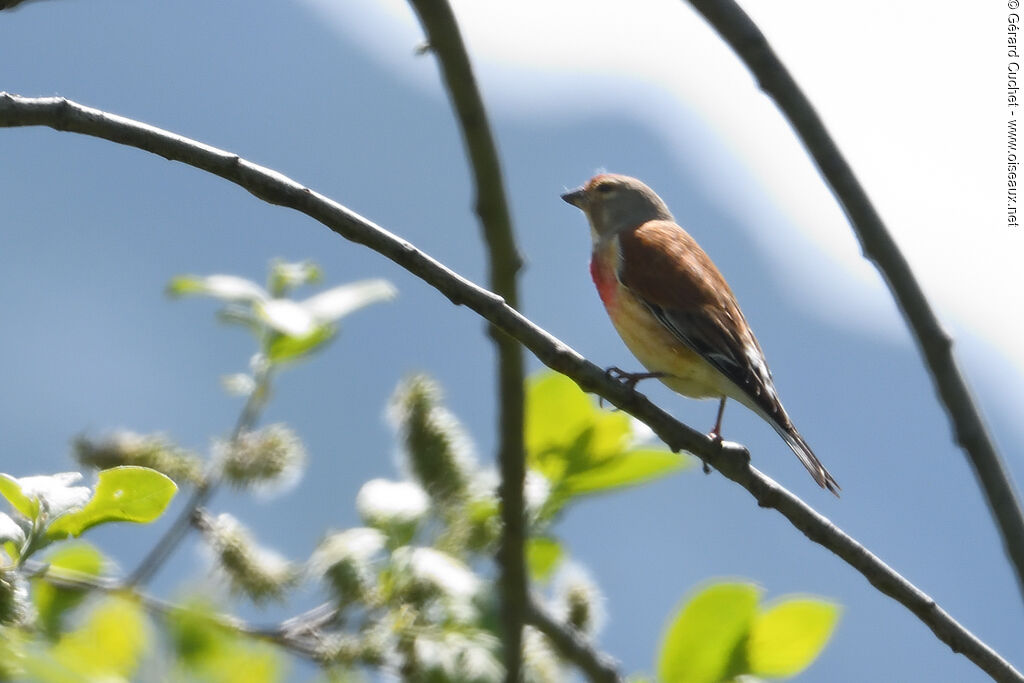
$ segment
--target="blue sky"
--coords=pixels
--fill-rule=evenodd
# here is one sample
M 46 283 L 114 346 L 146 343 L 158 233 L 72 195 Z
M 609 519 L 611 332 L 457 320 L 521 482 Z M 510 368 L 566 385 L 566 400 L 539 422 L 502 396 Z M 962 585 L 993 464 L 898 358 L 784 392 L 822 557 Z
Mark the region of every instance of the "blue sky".
M 725 436 L 750 446 L 755 465 L 799 494 L 932 596 L 955 617 L 1017 665 L 1024 611 L 986 509 L 902 323 L 877 274 L 863 262 L 838 209 L 785 125 L 717 38 L 678 1 L 650 0 L 616 10 L 607 4 L 505 2 L 456 3 L 493 117 L 520 245 L 528 263 L 522 279 L 524 313 L 601 366 L 635 364 L 604 315 L 587 273 L 589 239 L 583 218 L 557 196 L 602 168 L 641 177 L 657 190 L 728 277 L 764 348 L 785 405 L 810 443 L 844 488 L 841 502 L 819 490 L 769 427 L 734 404 L 726 412 Z M 19 476 L 69 469 L 68 441 L 118 427 L 166 433 L 198 450 L 229 430 L 239 406 L 219 389 L 218 376 L 243 370 L 253 349 L 244 334 L 214 324 L 211 303 L 165 300 L 162 287 L 174 274 L 226 272 L 261 279 L 271 257 L 317 260 L 332 283 L 384 276 L 400 289 L 397 300 L 354 314 L 329 352 L 281 378 L 267 420 L 289 422 L 305 440 L 311 456 L 307 475 L 287 496 L 265 502 L 219 493 L 212 508 L 234 512 L 268 545 L 293 558 L 306 558 L 326 528 L 355 525 L 354 493 L 370 477 L 394 476 L 394 441 L 383 418 L 386 401 L 401 376 L 422 370 L 438 378 L 486 461 L 494 450 L 493 354 L 481 321 L 383 259 L 299 215 L 266 205 L 224 181 L 145 153 L 49 129 L 0 130 L 3 247 L 0 251 L 0 308 L 5 314 L 0 422 L 3 470 Z M 464 156 L 432 59 L 413 55 L 420 35 L 401 2 L 307 0 L 283 3 L 56 0 L 29 4 L 0 18 L 0 88 L 24 95 L 58 95 L 187 135 L 283 172 L 379 223 L 478 283 L 485 277 Z M 961 358 L 1012 473 L 1021 478 L 1021 329 L 1019 249 L 1021 237 L 1007 232 L 1001 216 L 1001 53 L 997 50 L 1001 17 L 932 7 L 924 17 L 911 4 L 793 2 L 749 6 L 800 79 L 872 194 L 957 340 Z M 609 618 L 600 642 L 629 671 L 652 670 L 658 637 L 673 605 L 697 585 L 715 577 L 743 577 L 761 584 L 769 598 L 793 592 L 820 594 L 845 606 L 835 639 L 805 680 L 985 680 L 978 670 L 943 646 L 909 613 L 722 477 L 692 471 L 639 490 L 590 500 L 573 508 L 556 530 L 605 591 Z M 128 570 L 145 551 L 155 530 L 123 527 L 93 537 Z M 642 389 L 682 420 L 703 430 L 713 422 L 714 408 L 648 384 Z M 204 570 L 192 544 L 159 576 L 154 589 L 169 594 Z M 922 56 L 921 35 L 951 38 Z M 821 30 L 806 28 L 812 10 Z

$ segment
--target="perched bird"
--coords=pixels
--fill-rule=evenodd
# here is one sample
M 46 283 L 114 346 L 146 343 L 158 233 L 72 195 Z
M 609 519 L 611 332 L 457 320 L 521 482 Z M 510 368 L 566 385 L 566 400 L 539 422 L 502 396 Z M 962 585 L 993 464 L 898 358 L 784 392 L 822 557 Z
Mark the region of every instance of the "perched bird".
M 724 277 L 692 237 L 678 225 L 663 200 L 644 183 L 632 177 L 600 173 L 579 189 L 563 194 L 561 198 L 584 212 L 590 224 L 593 249 L 590 271 L 607 313 L 626 345 L 649 372 L 629 374 L 613 368 L 619 378 L 634 386 L 639 379 L 658 378 L 673 391 L 693 398 L 720 398 L 716 423 L 710 435 L 719 439 L 726 398 L 733 398 L 759 415 L 778 432 L 819 485 L 838 495 L 839 486 L 811 450 L 789 418 L 778 397 L 762 351 Z

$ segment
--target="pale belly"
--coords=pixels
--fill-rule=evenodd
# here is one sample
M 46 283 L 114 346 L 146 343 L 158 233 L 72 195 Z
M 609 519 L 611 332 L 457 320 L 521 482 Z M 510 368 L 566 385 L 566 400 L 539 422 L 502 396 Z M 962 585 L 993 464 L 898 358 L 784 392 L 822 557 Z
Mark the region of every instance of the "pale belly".
M 692 398 L 720 398 L 724 396 L 734 397 L 737 388 L 697 354 L 685 346 L 663 327 L 644 305 L 631 296 L 618 296 L 608 311 L 613 324 L 628 348 L 648 371 L 666 373 L 661 381 L 672 390 Z

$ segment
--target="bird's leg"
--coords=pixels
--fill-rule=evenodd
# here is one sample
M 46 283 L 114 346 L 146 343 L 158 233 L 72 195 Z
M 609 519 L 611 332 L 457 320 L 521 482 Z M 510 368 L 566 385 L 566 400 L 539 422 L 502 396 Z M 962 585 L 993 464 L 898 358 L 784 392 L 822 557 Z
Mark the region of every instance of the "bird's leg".
M 721 431 L 721 426 L 726 402 L 726 398 L 722 397 L 718 408 L 716 421 L 714 426 L 708 435 L 713 441 L 722 442 Z M 702 461 L 704 474 L 710 474 L 710 468 L 706 461 Z
M 713 440 L 718 441 L 722 441 L 721 432 L 721 426 L 726 402 L 726 398 L 722 396 L 717 413 L 717 417 L 714 426 L 707 436 Z

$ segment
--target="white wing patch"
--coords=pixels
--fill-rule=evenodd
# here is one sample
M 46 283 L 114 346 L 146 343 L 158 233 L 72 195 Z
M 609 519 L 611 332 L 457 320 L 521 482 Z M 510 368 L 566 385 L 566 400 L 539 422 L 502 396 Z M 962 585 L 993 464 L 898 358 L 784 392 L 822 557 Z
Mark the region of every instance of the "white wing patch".
M 749 343 L 744 343 L 744 350 L 751 367 L 760 379 L 768 396 L 773 403 L 778 402 L 778 397 L 774 387 L 771 373 L 766 364 L 763 355 L 757 347 Z

